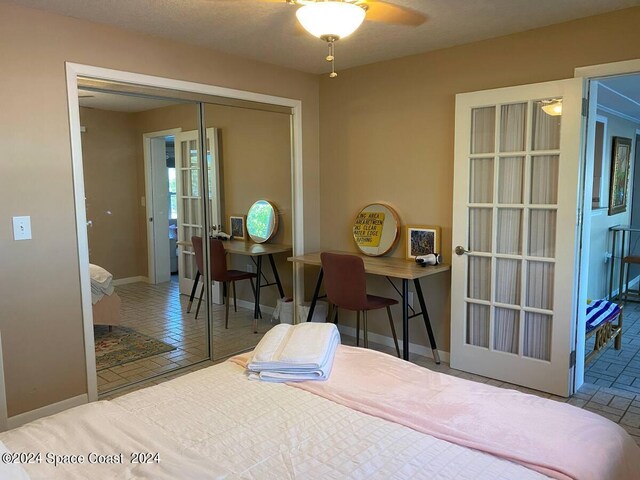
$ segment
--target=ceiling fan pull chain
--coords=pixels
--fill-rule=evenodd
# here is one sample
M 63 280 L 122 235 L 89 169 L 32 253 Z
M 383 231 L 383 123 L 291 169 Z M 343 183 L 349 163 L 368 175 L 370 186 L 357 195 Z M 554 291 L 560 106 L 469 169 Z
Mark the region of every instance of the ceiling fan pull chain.
M 329 53 L 326 58 L 326 62 L 331 62 L 332 70 L 330 74 L 330 78 L 334 78 L 338 75 L 335 71 L 335 63 L 334 46 L 334 42 L 329 40 L 328 45 L 329 49 Z

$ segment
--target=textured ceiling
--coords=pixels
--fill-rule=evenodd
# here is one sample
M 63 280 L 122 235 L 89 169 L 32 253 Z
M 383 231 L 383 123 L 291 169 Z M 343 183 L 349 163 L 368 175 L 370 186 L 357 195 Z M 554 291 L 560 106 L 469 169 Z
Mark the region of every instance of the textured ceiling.
M 210 47 L 216 50 L 312 73 L 321 73 L 331 70 L 324 60 L 326 53 L 325 43 L 307 34 L 301 34 L 296 26 L 295 7 L 284 2 L 253 0 L 12 0 L 13 3 L 193 44 Z M 389 25 L 367 21 L 351 36 L 336 44 L 336 66 L 338 70 L 503 35 L 633 6 L 640 5 L 640 0 L 392 0 L 393 3 L 419 11 L 429 18 L 423 25 L 416 27 Z

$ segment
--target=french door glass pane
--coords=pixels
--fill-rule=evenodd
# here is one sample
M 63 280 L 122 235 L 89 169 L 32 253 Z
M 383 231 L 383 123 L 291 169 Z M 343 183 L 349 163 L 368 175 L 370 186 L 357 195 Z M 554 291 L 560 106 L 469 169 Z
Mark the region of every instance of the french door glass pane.
M 471 159 L 470 186 L 469 202 L 473 203 L 493 203 L 493 175 L 494 158 L 477 158 Z
M 190 169 L 180 169 L 181 183 L 182 189 L 181 196 L 191 196 L 191 188 Z
M 498 209 L 497 240 L 497 253 L 520 255 L 522 252 L 522 209 L 502 209 Z
M 517 354 L 518 353 L 519 331 L 519 311 L 510 309 L 500 308 L 496 308 L 494 312 L 494 349 L 500 351 Z
M 533 104 L 532 150 L 555 150 L 559 149 L 560 143 L 560 131 L 562 115 L 549 115 L 541 109 L 546 104 L 542 101 L 536 101 Z
M 498 202 L 502 204 L 521 204 L 523 200 L 524 170 L 524 157 L 503 157 L 499 159 Z
M 490 107 L 476 108 L 472 110 L 472 125 L 471 154 L 488 153 L 492 153 L 495 149 L 495 120 L 496 110 L 494 106 Z
M 531 161 L 531 204 L 556 204 L 558 196 L 558 173 L 559 155 L 548 155 L 546 156 L 532 156 Z
M 467 326 L 466 343 L 472 345 L 487 348 L 489 347 L 489 333 L 490 307 L 486 305 L 468 303 L 467 308 Z
M 527 283 L 527 298 L 526 305 L 530 307 L 548 310 L 553 310 L 554 272 L 554 263 L 532 261 L 528 262 Z
M 192 196 L 199 197 L 200 195 L 200 189 L 199 187 L 200 183 L 200 179 L 199 177 L 200 173 L 199 169 L 191 169 L 190 171 L 191 183 L 191 192 Z
M 514 305 L 520 305 L 521 299 L 521 261 L 519 260 L 497 258 L 496 264 L 495 302 Z
M 527 103 L 519 103 L 517 104 L 503 105 L 501 109 L 500 134 L 500 151 L 504 152 L 525 151 L 526 127 L 526 123 Z
M 485 257 L 468 256 L 468 297 L 470 298 L 482 300 L 491 300 L 491 258 Z
M 554 210 L 544 210 L 530 209 L 529 232 L 529 255 L 543 257 L 551 258 L 555 257 L 556 233 L 556 222 L 557 212 Z
M 550 359 L 551 345 L 552 317 L 548 315 L 530 312 L 526 312 L 524 320 L 523 351 L 523 356 L 549 361 Z
M 469 208 L 469 247 L 471 251 L 480 252 L 491 252 L 492 244 L 492 233 L 493 211 L 491 208 Z

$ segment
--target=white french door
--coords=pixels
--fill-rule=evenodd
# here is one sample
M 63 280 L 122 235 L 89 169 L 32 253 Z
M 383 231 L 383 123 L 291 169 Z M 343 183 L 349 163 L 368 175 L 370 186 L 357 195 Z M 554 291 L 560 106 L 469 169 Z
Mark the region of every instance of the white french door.
M 180 293 L 186 295 L 191 293 L 197 270 L 193 248 L 181 242 L 191 242 L 191 236 L 208 237 L 203 227 L 203 215 L 201 179 L 199 156 L 199 143 L 197 130 L 175 134 L 176 181 L 177 185 L 176 193 L 178 212 L 178 239 L 179 243 L 178 254 L 178 262 Z M 207 156 L 210 226 L 216 226 L 221 223 L 220 214 L 219 183 L 219 154 L 217 128 L 207 128 Z M 219 288 L 213 287 L 213 301 L 219 304 L 220 300 Z M 201 277 L 200 286 L 205 281 Z
M 565 80 L 462 94 L 456 96 L 453 236 L 451 330 L 451 367 L 560 395 L 567 395 L 571 387 L 570 357 L 574 340 L 577 304 L 576 259 L 578 232 L 577 217 L 583 120 L 582 113 L 583 79 Z M 561 105 L 561 115 L 546 113 L 550 105 Z

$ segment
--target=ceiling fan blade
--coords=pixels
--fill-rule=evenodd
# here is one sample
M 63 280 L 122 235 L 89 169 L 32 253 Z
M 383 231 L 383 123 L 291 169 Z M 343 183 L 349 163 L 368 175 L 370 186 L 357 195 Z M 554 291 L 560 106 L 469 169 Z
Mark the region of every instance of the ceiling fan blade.
M 365 3 L 368 7 L 366 16 L 366 20 L 392 24 L 411 26 L 419 26 L 426 22 L 427 16 L 415 10 L 390 3 L 380 0 L 370 0 Z

